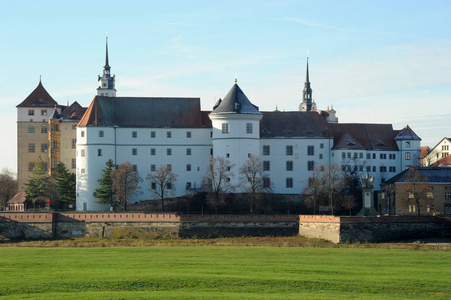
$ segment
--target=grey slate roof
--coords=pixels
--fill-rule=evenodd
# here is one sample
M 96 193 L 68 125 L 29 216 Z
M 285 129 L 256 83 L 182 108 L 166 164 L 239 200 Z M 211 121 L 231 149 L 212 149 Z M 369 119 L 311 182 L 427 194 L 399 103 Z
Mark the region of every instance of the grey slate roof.
M 235 83 L 231 89 L 221 102 L 219 99 L 215 106 L 211 114 L 260 114 L 258 107 L 252 104 L 243 92 L 236 83 Z
M 429 183 L 447 183 L 451 184 L 451 168 L 447 167 L 419 167 L 417 169 L 420 175 L 427 177 Z M 389 179 L 383 184 L 405 183 L 408 176 L 408 168 L 402 172 Z
M 369 150 L 399 151 L 398 147 L 394 139 L 398 131 L 394 131 L 391 124 L 372 124 L 350 123 L 329 123 L 333 130 L 334 141 L 334 145 L 332 149 L 346 149 Z
M 272 112 L 263 112 L 263 117 L 260 123 L 260 134 L 261 138 L 286 137 L 332 137 L 331 127 L 321 115 L 316 112 L 301 112 L 297 111 L 291 112 L 286 112 L 274 111 Z
M 402 129 L 395 138 L 395 140 L 421 140 L 421 139 L 408 125 Z
M 50 119 L 61 119 L 61 117 L 57 110 L 55 108 L 49 118 Z
M 173 127 L 178 128 L 211 127 L 211 123 L 200 110 L 200 98 L 155 98 L 133 97 L 112 97 L 96 96 L 77 126 L 108 126 L 131 127 Z

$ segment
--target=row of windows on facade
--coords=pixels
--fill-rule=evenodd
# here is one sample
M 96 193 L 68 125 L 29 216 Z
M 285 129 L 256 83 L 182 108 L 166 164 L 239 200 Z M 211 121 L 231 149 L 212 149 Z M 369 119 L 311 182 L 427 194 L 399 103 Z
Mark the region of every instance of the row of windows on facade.
M 308 145 L 307 148 L 307 155 L 309 156 L 313 156 L 315 152 L 315 147 L 312 145 Z M 287 156 L 293 156 L 293 145 L 287 145 L 285 151 Z M 270 155 L 270 145 L 263 145 L 263 155 L 266 156 Z M 320 145 L 321 150 L 323 147 L 324 149 L 324 145 L 322 142 Z M 320 154 L 321 157 L 319 158 L 322 158 L 322 154 Z
M 293 165 L 294 167 L 293 161 L 286 161 L 286 171 L 292 171 L 294 170 Z M 270 171 L 270 161 L 263 161 L 263 171 Z M 307 170 L 309 171 L 313 171 L 314 167 L 314 161 L 308 161 L 307 164 Z
M 42 127 L 41 125 L 41 133 L 47 134 L 48 132 L 48 127 L 47 125 L 43 125 Z M 28 133 L 35 133 L 36 131 L 36 127 L 34 126 L 28 126 Z M 58 124 L 53 124 L 52 127 L 52 131 L 59 131 L 59 127 Z M 77 129 L 76 128 L 76 124 L 73 124 L 72 127 L 73 130 Z
M 138 149 L 136 148 L 132 148 L 131 151 L 133 156 L 136 156 L 138 153 Z M 186 155 L 188 156 L 192 155 L 192 149 L 190 148 L 186 148 Z M 172 148 L 167 148 L 166 151 L 166 155 L 171 156 L 172 154 Z M 151 148 L 150 151 L 150 155 L 154 156 L 155 154 L 156 156 L 156 148 Z M 103 149 L 97 149 L 97 155 L 99 156 L 103 156 Z M 83 157 L 85 156 L 85 150 L 83 149 L 81 149 L 80 156 Z
M 33 109 L 29 109 L 28 111 L 28 115 L 33 116 L 35 115 L 35 110 Z M 40 111 L 42 116 L 46 116 L 47 114 L 47 109 L 41 109 Z
M 28 165 L 28 169 L 30 172 L 34 170 L 36 165 L 36 163 L 34 162 L 29 162 Z M 53 159 L 52 157 L 52 168 L 56 168 L 58 164 L 59 161 L 58 158 L 54 157 Z M 72 159 L 71 162 L 71 169 L 75 169 L 76 167 L 76 159 Z M 48 170 L 48 166 L 47 162 L 43 162 L 43 167 L 46 172 Z
M 41 152 L 44 153 L 48 152 L 48 144 L 46 143 L 42 143 L 41 146 Z M 52 140 L 52 148 L 57 149 L 59 148 L 59 141 L 57 140 Z M 31 153 L 35 153 L 35 145 L 34 143 L 30 143 L 29 146 L 29 152 Z M 72 139 L 71 143 L 71 147 L 72 149 L 76 149 L 76 139 Z
M 131 137 L 134 138 L 138 138 L 138 132 L 136 131 L 132 131 L 131 133 Z M 172 131 L 167 131 L 166 134 L 166 138 L 172 138 Z M 156 138 L 156 131 L 151 131 L 150 133 L 150 137 L 152 138 Z M 191 131 L 187 131 L 186 134 L 186 138 L 190 138 L 192 137 L 192 133 Z M 100 137 L 104 137 L 104 132 L 103 130 L 99 130 L 98 135 Z M 81 131 L 80 133 L 81 137 L 84 137 L 85 135 L 85 131 Z
M 227 123 L 222 123 L 222 133 L 225 134 L 226 134 L 230 132 L 230 124 L 226 122 Z M 251 123 L 246 123 L 246 133 L 248 134 L 252 134 L 253 132 L 253 124 Z
M 357 165 L 352 166 L 350 165 L 342 165 L 342 171 L 357 172 L 357 171 L 361 172 L 364 170 L 364 166 L 362 165 L 357 166 Z M 366 166 L 365 168 L 366 172 L 377 172 L 377 167 L 375 166 Z M 382 173 L 387 172 L 387 167 L 385 166 L 380 166 L 378 171 Z M 389 172 L 396 172 L 396 167 L 394 166 L 389 166 L 388 169 Z

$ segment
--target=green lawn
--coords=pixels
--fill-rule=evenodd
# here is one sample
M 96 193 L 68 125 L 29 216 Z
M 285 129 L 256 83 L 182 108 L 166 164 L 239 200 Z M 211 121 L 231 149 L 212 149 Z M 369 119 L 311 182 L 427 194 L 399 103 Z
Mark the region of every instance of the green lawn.
M 104 298 L 109 299 L 152 298 L 175 299 L 315 299 L 451 299 L 451 253 L 442 251 L 390 250 L 380 249 L 313 248 L 187 246 L 171 247 L 159 247 L 64 248 L 0 248 L 0 296 L 10 298 L 55 299 Z

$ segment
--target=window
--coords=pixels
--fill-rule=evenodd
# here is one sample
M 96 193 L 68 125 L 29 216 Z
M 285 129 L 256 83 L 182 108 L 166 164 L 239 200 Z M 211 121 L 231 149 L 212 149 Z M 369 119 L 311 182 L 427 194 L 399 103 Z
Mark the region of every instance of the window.
M 319 159 L 323 159 L 323 154 L 319 154 Z
M 288 156 L 292 156 L 293 154 L 293 146 L 291 145 L 287 145 L 286 148 L 286 155 Z
M 45 126 L 41 126 L 41 133 L 47 134 L 48 133 L 48 129 L 47 126 L 43 125 Z
M 222 131 L 223 135 L 225 133 L 229 133 L 229 123 L 222 123 Z
M 389 154 L 389 159 L 393 159 L 392 160 L 396 159 L 396 154 Z
M 136 157 L 137 153 L 137 148 L 132 148 L 132 155 L 135 155 Z
M 171 131 L 167 131 L 166 134 L 167 138 L 172 138 L 172 132 Z
M 71 168 L 74 169 L 76 168 L 76 160 L 74 157 L 71 161 Z
M 426 194 L 427 198 L 434 198 L 433 193 L 432 191 L 427 191 L 427 196 Z
M 47 143 L 43 143 L 42 145 L 41 143 L 41 152 L 45 153 L 46 152 L 48 151 L 48 144 Z
M 389 172 L 396 172 L 396 167 L 394 166 L 390 166 L 389 168 Z
M 409 205 L 409 212 L 410 212 L 414 213 L 416 210 L 416 206 L 414 205 Z
M 324 148 L 324 144 L 322 143 L 320 143 L 320 149 L 323 149 Z
M 29 126 L 28 129 L 28 133 L 35 133 L 35 126 Z
M 226 153 L 226 158 L 230 158 L 230 153 Z
M 151 170 L 153 173 L 156 169 L 156 165 L 155 164 L 151 164 Z
M 357 159 L 358 155 L 358 153 L 356 152 L 354 153 L 353 154 L 353 159 Z
M 132 165 L 132 170 L 133 172 L 137 172 L 137 165 Z
M 186 138 L 191 138 L 192 136 L 192 135 L 191 131 L 187 131 L 186 134 Z
M 172 155 L 172 149 L 171 148 L 167 148 L 167 154 L 168 156 Z
M 154 190 L 156 190 L 156 183 L 154 182 L 151 183 L 151 188 Z
M 44 116 L 48 115 L 47 114 L 47 110 L 46 109 L 42 109 L 41 111 L 41 115 Z
M 313 171 L 314 167 L 314 161 L 308 161 L 308 171 Z
M 445 199 L 447 200 L 451 200 L 451 193 L 450 192 L 446 192 L 445 195 Z
M 52 148 L 57 149 L 59 148 L 59 144 L 57 140 L 52 140 Z
M 186 171 L 191 171 L 191 164 L 187 164 L 186 167 Z
M 35 144 L 34 143 L 30 143 L 29 146 L 29 151 L 30 153 L 34 153 L 35 151 Z
M 266 188 L 270 188 L 270 178 L 268 177 L 263 177 L 263 187 Z
M 83 137 L 85 136 L 85 132 L 83 131 L 80 132 L 82 138 Z
M 351 152 L 347 152 L 347 158 L 349 158 L 350 160 L 351 156 Z
M 166 186 L 167 188 L 168 189 L 172 189 L 172 183 L 171 182 L 167 182 Z
M 363 170 L 363 165 L 359 165 L 359 171 L 362 172 Z
M 371 153 L 367 153 L 366 155 L 366 159 L 371 159 Z
M 410 147 L 410 141 L 406 141 L 408 142 L 405 142 L 405 146 L 408 147 Z
M 81 157 L 84 157 L 85 155 L 85 151 L 83 148 L 81 151 Z
M 72 124 L 72 130 L 75 130 L 76 128 L 76 124 Z
M 380 172 L 386 172 L 387 170 L 386 166 L 380 166 Z
M 35 162 L 29 162 L 28 170 L 31 171 L 33 171 L 35 167 Z
M 150 138 L 155 138 L 156 136 L 156 132 L 155 131 L 151 131 L 150 136 L 152 137 Z
M 83 174 L 85 173 L 85 169 L 83 167 L 81 170 L 82 175 Z
M 186 148 L 186 155 L 189 156 L 191 155 L 191 148 Z
M 248 134 L 252 134 L 253 132 L 253 124 L 251 123 L 246 123 L 246 133 Z
M 102 149 L 98 149 L 98 156 L 102 156 Z
M 293 161 L 286 161 L 286 171 L 293 171 Z
M 186 189 L 190 189 L 191 187 L 191 182 L 186 182 Z
M 371 172 L 371 166 L 366 166 L 366 170 L 367 172 Z
M 29 110 L 28 111 L 28 115 L 33 116 L 34 115 L 34 111 L 35 110 L 31 109 Z
M 76 149 L 76 139 L 72 139 L 71 143 L 71 147 L 72 149 Z
M 346 159 L 346 154 L 344 151 L 342 154 L 342 159 Z
M 172 171 L 172 165 L 171 164 L 167 164 L 167 169 L 168 167 L 169 171 Z
M 270 155 L 270 146 L 268 145 L 263 145 L 263 155 Z
M 292 188 L 293 186 L 293 178 L 289 177 L 290 178 L 286 178 L 286 188 Z
M 52 131 L 59 131 L 59 127 L 58 124 L 53 124 L 52 127 Z
M 263 161 L 263 171 L 270 171 L 270 162 L 268 161 Z
M 53 157 L 52 160 L 52 168 L 56 168 L 58 164 L 58 158 L 57 157 Z
M 386 159 L 387 156 L 385 155 L 387 154 L 381 153 L 380 155 L 380 159 Z
M 359 158 L 362 159 L 363 159 L 363 153 L 359 153 Z
M 372 158 L 372 159 L 376 159 L 376 153 L 373 153 Z
M 132 131 L 132 138 L 137 138 L 137 131 Z
M 376 166 L 373 166 L 372 169 L 373 172 L 376 172 Z
M 442 145 L 442 151 L 448 151 L 449 149 L 449 145 Z
M 411 158 L 410 152 L 406 152 L 405 154 L 405 158 L 406 160 L 410 160 Z
M 308 150 L 307 152 L 308 156 L 313 156 L 314 154 L 314 146 L 310 145 L 307 150 Z
M 150 154 L 153 156 L 156 155 L 156 149 L 155 148 L 151 148 L 150 150 Z
M 105 131 L 101 130 L 99 132 L 99 137 L 104 137 L 104 132 Z

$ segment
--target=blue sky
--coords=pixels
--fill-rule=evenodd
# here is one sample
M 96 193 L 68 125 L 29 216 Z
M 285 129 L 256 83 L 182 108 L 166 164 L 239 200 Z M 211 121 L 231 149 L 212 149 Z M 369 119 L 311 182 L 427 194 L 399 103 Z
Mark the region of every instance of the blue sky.
M 201 97 L 202 109 L 210 110 L 216 100 L 226 95 L 237 75 L 239 84 L 250 100 L 262 110 L 296 110 L 301 100 L 305 73 L 306 54 L 308 49 L 313 98 L 321 110 L 333 105 L 340 123 L 392 123 L 396 130 L 408 124 L 423 140 L 422 145 L 433 146 L 446 136 L 451 136 L 451 2 L 444 1 L 196 1 L 4 1 L 0 14 L 0 87 L 2 93 L 0 107 L 2 134 L 5 146 L 0 149 L 0 167 L 16 168 L 16 107 L 37 85 L 41 74 L 44 87 L 60 104 L 76 101 L 87 107 L 96 93 L 97 79 L 104 63 L 105 36 L 108 31 L 110 60 L 119 96 L 174 96 Z

